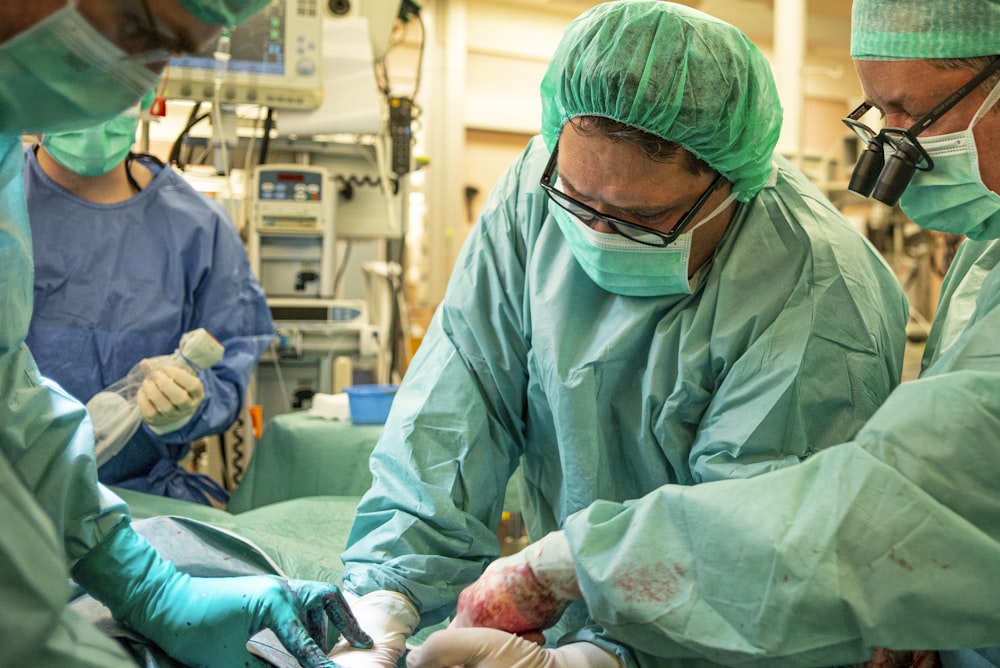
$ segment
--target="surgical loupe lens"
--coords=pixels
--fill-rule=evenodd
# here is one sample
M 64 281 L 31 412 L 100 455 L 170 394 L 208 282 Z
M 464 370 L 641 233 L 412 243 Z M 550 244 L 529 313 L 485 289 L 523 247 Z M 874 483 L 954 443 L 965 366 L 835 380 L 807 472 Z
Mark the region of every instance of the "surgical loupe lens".
M 849 190 L 865 197 L 871 194 L 885 163 L 883 148 L 878 142 L 872 141 L 867 146 L 858 159 L 848 184 Z
M 906 131 L 902 131 L 894 128 L 888 128 L 882 134 L 884 141 L 897 155 L 901 154 L 905 156 L 907 160 L 913 163 L 916 169 L 924 170 L 930 167 L 929 159 L 917 142 L 916 138 L 911 138 Z
M 898 150 L 888 160 L 870 195 L 878 201 L 890 206 L 895 205 L 910 182 L 917 168 L 916 161 L 906 150 Z

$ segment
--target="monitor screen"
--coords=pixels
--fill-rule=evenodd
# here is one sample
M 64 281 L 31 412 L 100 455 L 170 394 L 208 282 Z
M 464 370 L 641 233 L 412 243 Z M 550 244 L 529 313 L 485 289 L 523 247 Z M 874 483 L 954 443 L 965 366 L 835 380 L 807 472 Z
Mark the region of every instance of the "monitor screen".
M 317 107 L 321 100 L 321 51 L 322 15 L 318 6 L 319 0 L 272 0 L 269 5 L 231 32 L 230 58 L 222 74 L 219 94 L 222 103 L 248 103 L 280 108 L 308 109 Z M 204 53 L 170 59 L 167 84 L 168 96 L 177 99 L 213 100 L 216 74 L 215 44 Z

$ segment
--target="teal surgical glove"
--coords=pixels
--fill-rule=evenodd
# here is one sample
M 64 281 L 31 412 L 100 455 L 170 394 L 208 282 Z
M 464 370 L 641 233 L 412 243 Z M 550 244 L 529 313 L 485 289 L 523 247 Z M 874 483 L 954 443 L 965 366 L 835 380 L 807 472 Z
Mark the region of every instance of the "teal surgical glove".
M 406 663 L 407 668 L 443 668 L 459 665 L 470 668 L 622 668 L 622 663 L 618 658 L 593 644 L 582 642 L 568 644 L 558 648 L 546 649 L 535 643 L 513 634 L 493 629 L 475 628 L 450 628 L 432 633 L 423 644 L 409 653 Z
M 126 523 L 122 523 L 111 535 L 87 554 L 73 569 L 72 576 L 90 595 L 107 606 L 116 620 L 124 623 L 156 643 L 173 658 L 193 667 L 230 668 L 260 665 L 244 646 L 253 634 L 270 628 L 304 667 L 332 667 L 337 665 L 324 656 L 326 620 L 330 620 L 348 641 L 359 647 L 371 647 L 371 640 L 360 628 L 337 587 L 324 583 L 287 580 L 272 576 L 251 576 L 216 578 L 192 577 L 179 572 Z
M 578 586 L 574 563 L 567 539 L 562 531 L 556 531 L 529 545 L 516 554 L 498 559 L 491 563 L 477 581 L 462 591 L 459 596 L 456 614 L 451 623 L 451 627 L 487 627 L 520 634 L 532 634 L 554 625 L 571 601 L 583 598 Z

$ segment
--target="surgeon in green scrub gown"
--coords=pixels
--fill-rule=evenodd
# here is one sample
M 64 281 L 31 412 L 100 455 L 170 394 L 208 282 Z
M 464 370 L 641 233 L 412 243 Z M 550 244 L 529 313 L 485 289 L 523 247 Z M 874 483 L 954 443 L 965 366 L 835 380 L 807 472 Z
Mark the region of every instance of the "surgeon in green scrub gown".
M 508 481 L 520 465 L 527 530 L 534 541 L 609 506 L 630 517 L 611 528 L 574 525 L 572 549 L 600 563 L 592 588 L 624 604 L 634 634 L 618 635 L 619 610 L 571 605 L 550 638 L 566 666 L 616 666 L 650 649 L 643 666 L 661 646 L 657 607 L 645 603 L 641 575 L 674 568 L 672 554 L 657 541 L 681 538 L 658 517 L 628 509 L 674 507 L 667 501 L 679 491 L 789 468 L 852 435 L 867 421 L 899 382 L 907 309 L 899 284 L 880 256 L 801 173 L 774 152 L 781 123 L 780 104 L 767 60 L 738 29 L 695 10 L 667 2 L 626 0 L 599 5 L 570 24 L 541 83 L 542 131 L 495 186 L 458 259 L 445 297 L 398 391 L 382 438 L 372 455 L 373 486 L 361 503 L 344 558 L 344 585 L 360 622 L 382 648 L 453 613 L 459 593 L 498 555 L 497 528 Z M 748 501 L 717 496 L 722 517 L 742 514 Z M 775 517 L 794 512 L 801 500 L 789 497 L 773 508 Z M 682 526 L 694 536 L 714 515 Z M 732 557 L 724 565 L 730 573 L 745 567 Z
M 66 666 L 112 668 L 135 665 L 125 651 L 67 606 L 71 593 L 69 576 L 132 630 L 148 638 L 185 665 L 228 668 L 256 663 L 244 645 L 253 634 L 270 627 L 304 666 L 332 666 L 323 653 L 321 629 L 327 618 L 357 645 L 371 644 L 356 626 L 337 587 L 327 583 L 287 580 L 268 576 L 188 577 L 159 555 L 131 526 L 129 509 L 123 501 L 98 483 L 92 425 L 82 404 L 40 374 L 25 342 L 31 314 L 33 285 L 31 238 L 21 178 L 23 163 L 22 132 L 41 133 L 88 127 L 126 110 L 154 86 L 171 53 L 210 46 L 222 26 L 236 26 L 264 5 L 266 0 L 74 0 L 0 2 L 0 518 L 0 666 L 41 668 Z
M 752 478 L 685 487 L 669 485 L 631 501 L 606 497 L 565 518 L 561 529 L 541 538 L 535 550 L 496 561 L 482 579 L 464 593 L 457 615 L 483 626 L 500 626 L 499 608 L 518 609 L 513 594 L 583 600 L 595 625 L 595 638 L 631 648 L 620 655 L 628 666 L 756 665 L 763 666 L 845 665 L 864 660 L 875 648 L 936 650 L 943 668 L 987 668 L 1000 665 L 1000 493 L 1000 39 L 1000 4 L 994 0 L 854 0 L 851 52 L 868 103 L 885 115 L 885 125 L 911 132 L 875 130 L 874 150 L 885 163 L 858 162 L 873 197 L 890 204 L 897 196 L 902 210 L 922 227 L 966 236 L 945 279 L 918 380 L 900 385 L 852 439 L 817 453 L 802 464 Z M 459 663 L 475 648 L 478 665 L 540 666 L 545 651 L 488 628 L 453 628 L 432 636 L 408 666 L 414 668 Z M 906 160 L 921 155 L 920 169 L 906 170 Z M 487 612 L 483 602 L 515 601 Z

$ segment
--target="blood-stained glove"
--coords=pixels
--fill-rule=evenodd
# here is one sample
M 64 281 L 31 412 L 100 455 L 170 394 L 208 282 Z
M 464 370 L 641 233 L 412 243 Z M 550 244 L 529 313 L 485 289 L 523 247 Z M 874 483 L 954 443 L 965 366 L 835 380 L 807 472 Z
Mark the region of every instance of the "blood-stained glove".
M 574 563 L 567 539 L 562 531 L 556 531 L 529 545 L 514 555 L 498 559 L 490 564 L 479 579 L 461 592 L 451 627 L 487 627 L 520 634 L 547 629 L 555 624 L 571 601 L 583 598 L 578 586 Z
M 73 578 L 93 597 L 107 606 L 115 619 L 126 624 L 159 645 L 170 656 L 191 667 L 231 668 L 260 665 L 245 647 L 249 638 L 263 629 L 271 629 L 287 649 L 303 666 L 332 668 L 337 665 L 324 655 L 327 620 L 333 624 L 348 641 L 359 647 L 371 647 L 371 640 L 359 627 L 339 589 L 327 583 L 287 580 L 272 576 L 210 577 L 192 577 L 179 572 L 124 521 L 112 534 L 84 556 L 72 571 Z
M 938 651 L 906 651 L 890 650 L 883 648 L 876 648 L 873 652 L 872 656 L 866 663 L 854 664 L 853 668 L 941 668 L 942 664 Z
M 151 430 L 158 434 L 170 433 L 181 428 L 190 421 L 204 397 L 204 387 L 199 377 L 187 369 L 174 365 L 168 365 L 150 369 L 137 394 L 136 399 L 144 420 Z
M 345 668 L 396 668 L 399 657 L 404 653 L 406 639 L 411 635 L 419 620 L 419 614 L 411 602 L 404 595 L 389 591 L 374 591 L 359 598 L 348 592 L 344 594 L 358 623 L 372 638 L 374 645 L 371 649 L 359 649 L 345 638 L 338 642 L 328 656 Z
M 444 668 L 454 666 L 485 668 L 621 668 L 622 664 L 617 657 L 593 644 L 585 642 L 571 643 L 558 648 L 544 648 L 536 643 L 513 634 L 493 629 L 477 628 L 450 628 L 432 633 L 423 644 L 409 653 L 406 663 L 407 668 Z

